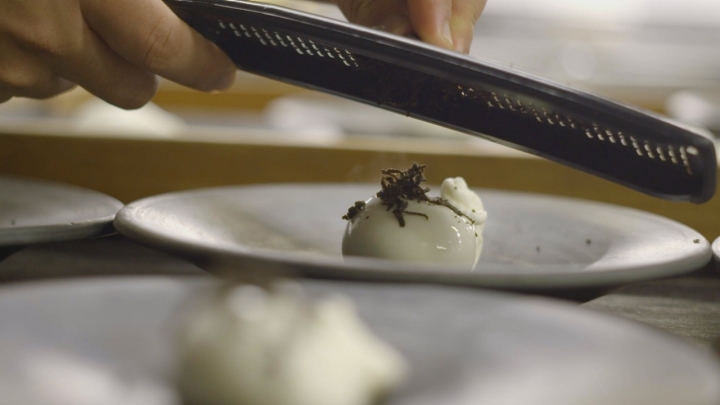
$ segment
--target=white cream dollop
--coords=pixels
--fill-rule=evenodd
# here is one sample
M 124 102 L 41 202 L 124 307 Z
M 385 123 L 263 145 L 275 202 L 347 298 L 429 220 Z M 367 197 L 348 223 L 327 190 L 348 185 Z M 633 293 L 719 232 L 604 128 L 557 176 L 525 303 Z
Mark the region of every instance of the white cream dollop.
M 479 196 L 470 190 L 462 177 L 446 178 L 441 185 L 440 197 L 446 200 L 464 215 L 459 215 L 448 207 L 427 202 L 408 201 L 408 206 L 404 214 L 405 226 L 401 227 L 392 211 L 382 204 L 381 199 L 375 196 L 367 200 L 363 209 L 348 221 L 342 243 L 342 251 L 344 256 L 360 256 L 419 262 L 437 262 L 462 265 L 472 269 L 480 258 L 483 244 L 482 234 L 487 215 Z M 413 212 L 425 215 L 412 215 Z
M 342 296 L 334 296 L 318 302 L 309 300 L 297 284 L 283 283 L 269 291 L 256 286 L 246 285 L 233 288 L 230 292 L 214 300 L 208 301 L 191 316 L 181 339 L 178 387 L 186 403 L 193 405 L 371 405 L 377 397 L 390 390 L 404 379 L 405 367 L 403 360 L 393 349 L 374 335 L 357 316 L 352 302 Z

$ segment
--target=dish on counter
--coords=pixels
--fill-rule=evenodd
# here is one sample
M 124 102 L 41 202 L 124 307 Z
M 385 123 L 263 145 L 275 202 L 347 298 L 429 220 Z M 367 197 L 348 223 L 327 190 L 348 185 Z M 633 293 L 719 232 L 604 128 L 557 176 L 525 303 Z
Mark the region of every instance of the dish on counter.
M 0 180 L 0 249 L 12 246 L 19 246 L 35 243 L 73 240 L 113 233 L 112 221 L 117 212 L 123 205 L 120 201 L 99 192 L 67 184 L 17 176 L 1 175 Z
M 220 284 L 216 289 L 197 298 L 181 322 L 177 339 L 175 385 L 185 403 L 199 405 L 374 405 L 397 389 L 406 379 L 406 362 L 396 349 L 379 338 L 358 315 L 354 303 L 350 298 L 336 292 L 322 297 L 311 297 L 303 286 L 289 279 L 268 279 Z
M 381 189 L 366 200 L 356 201 L 341 218 L 348 222 L 342 240 L 342 253 L 344 257 L 369 257 L 404 261 L 436 263 L 440 266 L 447 264 L 462 266 L 471 271 L 480 259 L 483 243 L 482 234 L 487 215 L 479 196 L 470 190 L 463 177 L 447 178 L 440 184 L 440 197 L 430 197 L 424 173 L 426 166 L 413 163 L 409 170 L 387 169 L 381 170 L 382 176 L 380 183 Z
M 408 379 L 386 405 L 446 405 L 528 403 L 536 405 L 579 404 L 590 405 L 626 403 L 664 405 L 713 405 L 720 402 L 720 368 L 710 353 L 651 328 L 630 321 L 545 299 L 441 286 L 355 283 L 308 280 L 301 282 L 315 298 L 340 293 L 354 302 L 359 316 L 378 337 L 394 346 L 408 362 Z M 212 280 L 159 277 L 127 277 L 121 278 L 46 282 L 0 288 L 0 328 L 5 331 L 0 348 L 0 383 L 4 400 L 31 405 L 91 404 L 96 405 L 140 404 L 147 405 L 181 405 L 172 383 L 175 365 L 173 341 L 181 317 L 197 295 L 216 284 Z
M 712 247 L 713 255 L 716 268 L 720 271 L 720 237 L 719 237 L 713 242 Z
M 700 234 L 686 226 L 666 218 L 638 210 L 595 202 L 525 193 L 485 190 L 475 190 L 482 198 L 489 218 L 485 226 L 483 256 L 472 271 L 449 265 L 403 262 L 369 258 L 342 258 L 341 241 L 346 222 L 341 219 L 350 204 L 377 192 L 377 185 L 329 184 L 275 184 L 214 188 L 180 192 L 151 197 L 131 203 L 119 212 L 114 223 L 119 232 L 135 240 L 189 257 L 202 266 L 218 261 L 273 267 L 288 266 L 301 274 L 319 277 L 450 283 L 530 292 L 581 299 L 592 298 L 611 288 L 627 283 L 683 274 L 704 266 L 712 258 L 709 244 Z

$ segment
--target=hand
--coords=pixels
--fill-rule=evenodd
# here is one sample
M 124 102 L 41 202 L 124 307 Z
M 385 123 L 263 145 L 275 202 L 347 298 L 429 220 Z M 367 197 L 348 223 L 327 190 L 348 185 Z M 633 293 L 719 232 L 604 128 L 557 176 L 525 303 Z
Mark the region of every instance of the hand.
M 233 84 L 236 68 L 229 58 L 218 48 L 184 23 L 160 0 L 0 0 L 0 103 L 14 97 L 47 98 L 79 85 L 109 103 L 125 108 L 137 108 L 148 102 L 157 90 L 156 74 L 184 85 L 205 91 L 222 90 Z
M 350 22 L 372 27 L 379 27 L 385 31 L 404 36 L 415 34 L 422 40 L 428 43 L 445 48 L 461 52 L 468 53 L 473 36 L 475 24 L 483 11 L 486 0 L 334 0 Z

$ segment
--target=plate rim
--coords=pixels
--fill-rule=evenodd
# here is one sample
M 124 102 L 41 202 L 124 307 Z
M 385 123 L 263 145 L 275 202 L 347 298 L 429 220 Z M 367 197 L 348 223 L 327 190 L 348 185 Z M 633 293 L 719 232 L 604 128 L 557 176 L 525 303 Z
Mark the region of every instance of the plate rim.
M 123 203 L 117 199 L 101 192 L 88 188 L 58 181 L 11 174 L 0 174 L 0 180 L 7 179 L 13 181 L 29 183 L 40 186 L 46 186 L 72 193 L 83 193 L 97 200 L 101 200 L 109 206 L 115 206 L 117 211 L 113 214 L 69 223 L 50 223 L 41 225 L 6 227 L 0 227 L 0 247 L 22 246 L 40 243 L 76 240 L 106 235 L 116 232 L 112 223 L 118 211 L 124 207 Z
M 646 217 L 657 219 L 694 233 L 700 241 L 696 255 L 679 260 L 687 265 L 682 268 L 673 265 L 659 270 L 652 265 L 606 270 L 601 269 L 586 272 L 524 273 L 504 274 L 459 272 L 455 273 L 445 272 L 439 273 L 432 271 L 437 265 L 422 266 L 417 264 L 365 258 L 354 258 L 352 262 L 339 262 L 323 257 L 310 257 L 271 250 L 251 249 L 235 249 L 175 236 L 171 237 L 146 225 L 137 215 L 152 205 L 186 195 L 206 193 L 220 193 L 232 190 L 312 186 L 335 187 L 348 187 L 374 185 L 371 183 L 265 183 L 259 184 L 222 186 L 170 192 L 139 199 L 126 205 L 116 215 L 114 225 L 118 232 L 133 240 L 183 255 L 206 259 L 215 258 L 219 260 L 240 259 L 253 263 L 292 267 L 301 273 L 326 278 L 331 271 L 331 278 L 356 278 L 368 280 L 436 282 L 481 287 L 529 290 L 536 290 L 615 286 L 634 282 L 686 274 L 703 267 L 713 259 L 709 242 L 695 230 L 677 221 L 652 213 L 629 207 L 583 199 L 530 192 L 489 189 L 477 189 L 511 195 L 529 195 L 574 203 L 589 204 L 636 213 Z M 383 263 L 385 268 L 367 270 L 372 263 Z M 368 278 L 367 273 L 372 273 L 372 279 Z

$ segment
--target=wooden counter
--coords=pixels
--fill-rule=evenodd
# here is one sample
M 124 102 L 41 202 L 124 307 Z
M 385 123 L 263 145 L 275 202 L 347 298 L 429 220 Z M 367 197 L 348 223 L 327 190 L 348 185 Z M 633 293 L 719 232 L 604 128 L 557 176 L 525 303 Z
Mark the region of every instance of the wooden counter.
M 95 189 L 127 202 L 159 193 L 213 186 L 260 183 L 295 182 L 377 182 L 380 168 L 406 166 L 413 161 L 428 164 L 429 182 L 437 184 L 445 177 L 463 175 L 472 187 L 526 191 L 582 198 L 634 207 L 666 216 L 693 227 L 710 240 L 720 236 L 720 196 L 702 205 L 660 200 L 564 166 L 507 149 L 490 148 L 482 144 L 452 140 L 380 138 L 349 139 L 315 145 L 296 140 L 274 140 L 262 134 L 242 134 L 231 138 L 226 135 L 207 133 L 187 134 L 178 139 L 137 139 L 80 136 L 59 131 L 52 135 L 38 135 L 37 129 L 0 132 L 0 173 L 22 175 L 55 180 Z

